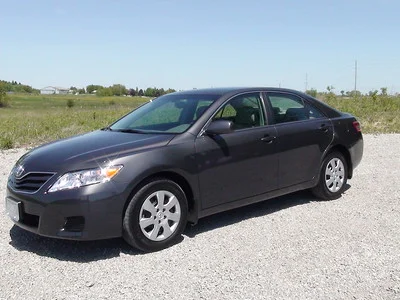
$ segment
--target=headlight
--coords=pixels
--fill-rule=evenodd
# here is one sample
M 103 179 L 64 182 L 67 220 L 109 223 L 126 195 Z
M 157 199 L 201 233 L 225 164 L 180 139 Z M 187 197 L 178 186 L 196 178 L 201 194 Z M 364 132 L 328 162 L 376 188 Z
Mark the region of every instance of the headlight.
M 62 190 L 67 190 L 77 188 L 84 186 L 95 184 L 108 181 L 116 175 L 122 169 L 123 165 L 119 165 L 115 166 L 109 166 L 104 168 L 100 168 L 84 170 L 80 171 L 67 173 L 60 177 L 51 187 L 47 192 L 54 192 Z

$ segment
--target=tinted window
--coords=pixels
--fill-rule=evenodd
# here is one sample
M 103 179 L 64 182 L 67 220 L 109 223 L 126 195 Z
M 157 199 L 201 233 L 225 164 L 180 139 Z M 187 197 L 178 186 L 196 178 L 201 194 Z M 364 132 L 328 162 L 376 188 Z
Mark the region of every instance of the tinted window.
M 277 123 L 281 123 L 321 118 L 325 116 L 316 109 L 307 103 L 306 103 L 299 97 L 294 95 L 281 93 L 268 93 L 269 102 L 270 102 L 275 121 Z
M 306 103 L 306 106 L 309 112 L 309 119 L 313 119 L 324 118 L 325 116 L 317 109 L 311 106 L 310 104 Z
M 139 118 L 133 121 L 130 125 L 133 127 L 143 127 L 156 124 L 175 123 L 179 123 L 180 116 L 181 116 L 184 105 L 187 100 L 186 99 L 179 102 L 166 102 L 150 111 L 146 114 Z
M 217 113 L 214 117 L 213 120 L 223 119 L 232 121 L 235 129 L 241 129 L 261 126 L 265 124 L 264 114 L 262 106 L 262 101 L 259 93 L 250 93 L 237 96 L 232 99 L 225 104 Z
M 200 100 L 197 105 L 194 116 L 193 115 L 193 120 L 196 120 L 201 117 L 201 116 L 208 108 L 213 102 L 212 100 Z
M 138 130 L 144 133 L 162 132 L 169 133 L 181 133 L 188 129 L 214 101 L 220 97 L 220 95 L 216 95 L 182 94 L 173 94 L 165 95 L 151 101 L 135 110 L 115 123 L 111 127 L 112 130 Z

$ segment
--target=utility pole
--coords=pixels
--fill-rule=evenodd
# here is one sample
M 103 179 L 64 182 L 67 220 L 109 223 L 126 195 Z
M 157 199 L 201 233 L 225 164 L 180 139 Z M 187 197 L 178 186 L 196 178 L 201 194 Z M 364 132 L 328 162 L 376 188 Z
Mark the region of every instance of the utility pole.
M 354 90 L 356 96 L 357 93 L 357 60 L 355 60 L 355 75 Z
M 308 75 L 306 72 L 305 81 L 305 91 L 309 90 L 308 89 Z

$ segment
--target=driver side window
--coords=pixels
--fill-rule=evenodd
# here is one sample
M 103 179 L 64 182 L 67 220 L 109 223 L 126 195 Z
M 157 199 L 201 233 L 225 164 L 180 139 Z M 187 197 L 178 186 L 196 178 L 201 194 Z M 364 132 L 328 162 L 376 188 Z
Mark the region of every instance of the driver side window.
M 212 120 L 228 120 L 233 122 L 235 130 L 248 128 L 257 127 L 265 125 L 264 110 L 263 112 L 262 100 L 259 93 L 250 93 L 237 96 L 227 102 L 217 113 Z

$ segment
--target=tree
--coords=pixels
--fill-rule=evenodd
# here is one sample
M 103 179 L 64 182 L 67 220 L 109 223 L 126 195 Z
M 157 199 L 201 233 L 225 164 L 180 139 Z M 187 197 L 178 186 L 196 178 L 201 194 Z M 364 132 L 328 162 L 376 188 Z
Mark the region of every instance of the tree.
M 163 88 L 157 89 L 159 88 L 153 87 L 154 88 L 149 87 L 144 91 L 144 95 L 148 97 L 157 97 L 163 95 L 167 93 Z
M 165 95 L 166 94 L 172 93 L 177 91 L 174 89 L 169 88 L 169 89 L 165 91 Z
M 136 94 L 136 90 L 131 88 L 130 90 L 129 88 L 128 94 L 131 96 L 135 96 Z
M 108 88 L 110 88 L 112 92 L 112 95 L 117 96 L 127 95 L 128 93 L 128 91 L 124 85 L 119 84 L 115 84 Z
M 330 86 L 326 86 L 328 87 L 326 88 L 328 92 L 329 93 L 333 93 L 334 88 L 335 89 L 331 84 Z
M 86 88 L 87 93 L 90 94 L 91 94 L 96 91 L 104 87 L 100 85 L 95 85 L 91 84 L 92 85 L 88 85 Z
M 343 90 L 340 91 L 342 97 L 346 96 L 345 95 L 345 91 Z
M 82 89 L 78 89 L 78 93 L 81 94 L 85 94 L 86 93 L 84 88 L 80 88 Z
M 307 94 L 315 98 L 316 96 L 317 98 L 317 90 L 313 88 L 311 89 L 306 91 L 306 95 Z
M 153 96 L 155 97 L 159 97 L 161 94 L 161 90 L 157 88 L 154 88 L 153 91 Z
M 144 91 L 144 95 L 148 97 L 155 97 L 154 93 L 155 95 L 155 93 L 154 89 L 149 87 L 150 88 L 148 88 Z
M 138 92 L 138 96 L 144 96 L 143 88 L 142 90 L 141 88 Z
M 336 97 L 336 96 L 334 92 L 333 92 L 335 88 L 331 85 L 330 86 L 326 86 L 328 87 L 326 88 L 328 92 L 326 95 L 326 99 L 329 101 L 331 101 L 337 98 Z
M 382 87 L 380 88 L 381 92 L 382 97 L 383 96 L 387 96 L 387 87 Z
M 97 96 L 113 96 L 111 88 L 102 87 L 98 89 L 96 93 Z
M 30 86 L 21 84 L 16 81 L 7 82 L 7 81 L 0 80 L 1 85 L 2 83 L 2 88 L 7 92 L 23 93 L 27 93 L 38 92 Z

